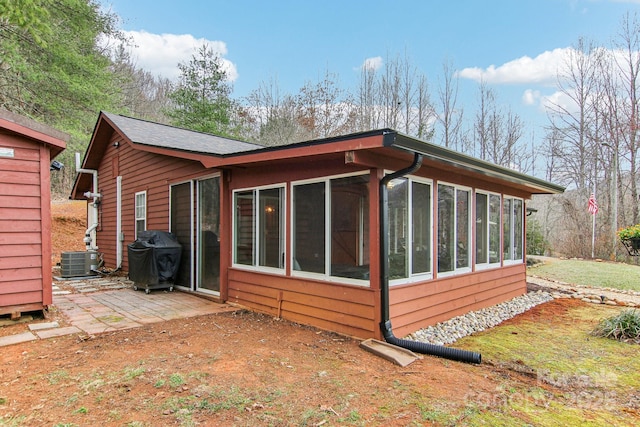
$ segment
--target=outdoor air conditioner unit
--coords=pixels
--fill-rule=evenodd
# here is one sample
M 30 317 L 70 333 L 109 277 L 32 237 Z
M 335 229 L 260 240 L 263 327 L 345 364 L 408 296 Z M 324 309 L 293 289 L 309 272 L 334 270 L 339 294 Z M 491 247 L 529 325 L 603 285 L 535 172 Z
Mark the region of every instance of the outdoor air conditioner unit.
M 95 251 L 75 251 L 73 252 L 62 252 L 61 257 L 61 275 L 63 278 L 89 276 L 95 274 L 93 270 L 98 269 L 98 253 Z

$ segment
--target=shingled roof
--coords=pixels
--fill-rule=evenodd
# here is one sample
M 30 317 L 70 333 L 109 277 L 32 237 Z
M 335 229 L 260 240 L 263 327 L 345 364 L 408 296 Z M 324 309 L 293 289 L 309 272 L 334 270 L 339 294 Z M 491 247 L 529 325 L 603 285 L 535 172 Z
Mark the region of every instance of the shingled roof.
M 178 128 L 171 126 L 104 112 L 102 114 L 125 136 L 133 143 L 137 144 L 204 154 L 208 154 L 221 156 L 256 150 L 264 147 L 259 145 L 205 133 Z

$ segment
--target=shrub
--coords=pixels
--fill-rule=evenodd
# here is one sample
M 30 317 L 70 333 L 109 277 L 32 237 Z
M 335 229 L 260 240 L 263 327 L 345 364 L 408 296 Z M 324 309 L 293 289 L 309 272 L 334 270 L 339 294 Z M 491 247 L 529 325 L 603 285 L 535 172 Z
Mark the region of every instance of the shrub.
M 628 227 L 619 229 L 617 232 L 619 238 L 623 240 L 627 239 L 636 238 L 640 238 L 640 224 L 636 224 Z
M 549 243 L 544 237 L 543 231 L 542 227 L 538 221 L 534 219 L 528 219 L 526 229 L 526 253 L 530 255 L 545 255 L 549 248 Z
M 640 343 L 640 312 L 634 309 L 628 309 L 615 316 L 601 320 L 592 333 L 593 335 L 603 337 L 614 339 L 621 341 Z

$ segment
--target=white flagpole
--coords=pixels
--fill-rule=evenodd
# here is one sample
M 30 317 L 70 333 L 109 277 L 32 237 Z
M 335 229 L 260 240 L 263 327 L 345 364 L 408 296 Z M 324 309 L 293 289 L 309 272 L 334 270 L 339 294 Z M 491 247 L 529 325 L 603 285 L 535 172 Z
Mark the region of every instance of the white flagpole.
M 592 259 L 596 258 L 595 257 L 595 240 L 596 220 L 596 214 L 592 212 Z M 594 200 L 598 200 L 596 198 L 596 181 L 594 178 L 593 189 L 593 196 Z
M 595 238 L 596 220 L 596 215 L 594 214 L 592 214 L 592 259 L 594 258 L 595 246 Z

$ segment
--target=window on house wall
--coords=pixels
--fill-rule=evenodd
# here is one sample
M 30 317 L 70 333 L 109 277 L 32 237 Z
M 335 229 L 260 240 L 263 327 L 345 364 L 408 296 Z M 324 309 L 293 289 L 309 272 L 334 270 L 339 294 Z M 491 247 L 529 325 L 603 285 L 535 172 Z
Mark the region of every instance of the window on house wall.
M 444 184 L 438 184 L 438 222 L 437 226 L 438 246 L 438 273 L 458 273 L 470 270 L 470 237 L 471 233 L 470 226 L 470 189 Z
M 500 227 L 501 199 L 500 195 L 481 192 L 476 192 L 475 198 L 476 206 L 476 266 L 480 267 L 499 266 L 500 262 Z
M 292 269 L 296 272 L 317 274 L 329 277 L 337 277 L 361 281 L 369 279 L 369 175 L 364 175 L 329 178 L 318 181 L 293 184 L 292 241 Z
M 388 185 L 388 207 L 389 211 L 387 236 L 389 244 L 389 280 L 398 280 L 402 282 L 409 278 L 417 276 L 423 278 L 431 272 L 431 235 L 432 223 L 431 184 L 410 178 L 400 178 L 391 181 Z
M 248 266 L 274 268 L 280 269 L 284 268 L 284 187 L 244 190 L 234 192 L 234 263 Z
M 518 262 L 523 260 L 523 243 L 524 239 L 523 214 L 523 200 L 517 198 L 505 197 L 503 207 L 503 257 L 505 262 Z
M 144 191 L 135 193 L 135 234 L 137 238 L 139 232 L 146 230 L 146 225 L 147 221 L 146 216 L 147 210 L 146 201 L 147 195 L 146 191 Z

